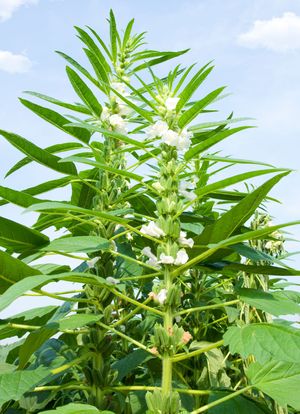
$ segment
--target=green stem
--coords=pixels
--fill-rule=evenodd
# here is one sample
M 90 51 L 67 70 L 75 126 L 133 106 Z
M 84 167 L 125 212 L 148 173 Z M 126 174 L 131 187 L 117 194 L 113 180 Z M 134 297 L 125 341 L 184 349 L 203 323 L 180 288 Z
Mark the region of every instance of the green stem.
M 148 311 L 156 314 L 160 316 L 163 316 L 163 312 L 155 308 L 150 307 L 133 299 L 129 297 L 128 297 L 115 289 L 111 289 L 108 287 L 109 290 L 115 295 L 119 297 L 124 300 L 133 304 L 139 308 L 142 308 Z
M 234 300 L 214 305 L 209 305 L 201 307 L 196 307 L 182 310 L 175 315 L 181 315 L 188 314 L 192 312 L 209 310 L 211 309 L 215 309 L 224 307 L 239 303 L 241 301 L 239 300 Z
M 171 394 L 172 390 L 172 358 L 169 354 L 164 354 L 162 362 L 162 395 L 167 397 Z M 165 312 L 163 317 L 164 321 L 164 327 L 167 332 L 171 332 L 173 325 L 173 317 L 172 310 L 170 306 L 168 306 Z M 166 266 L 164 274 L 164 280 L 167 292 L 169 290 L 172 284 L 172 279 L 168 267 Z
M 191 412 L 191 414 L 199 414 L 204 412 L 216 406 L 233 398 L 234 398 L 239 395 L 244 393 L 252 388 L 252 386 L 248 386 L 240 390 L 234 392 L 224 397 L 210 403 L 198 409 Z
M 186 354 L 178 354 L 176 355 L 172 358 L 173 362 L 178 362 L 183 360 L 188 359 L 206 352 L 212 349 L 217 348 L 223 345 L 225 341 L 221 340 L 217 342 L 209 345 L 206 347 L 201 348 L 197 350 L 190 352 Z

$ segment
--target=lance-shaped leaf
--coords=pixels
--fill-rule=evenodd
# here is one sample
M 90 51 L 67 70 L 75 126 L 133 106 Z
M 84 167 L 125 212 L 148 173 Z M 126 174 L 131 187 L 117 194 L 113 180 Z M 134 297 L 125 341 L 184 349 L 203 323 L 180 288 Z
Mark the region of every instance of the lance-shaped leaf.
M 167 51 L 159 52 L 160 56 L 156 58 L 152 59 L 149 60 L 142 64 L 137 66 L 132 69 L 131 73 L 135 73 L 139 71 L 156 65 L 177 57 L 189 51 L 189 49 L 184 50 L 172 52 L 173 51 Z M 151 56 L 150 54 L 147 56 L 148 60 Z
M 241 326 L 242 327 L 233 326 L 228 329 L 224 336 L 224 344 L 229 346 L 231 354 L 239 353 L 243 358 L 253 355 L 258 362 L 262 364 L 271 360 L 291 362 L 295 362 L 300 363 L 300 330 L 291 327 L 274 324 L 262 323 L 260 324 L 253 324 Z
M 46 101 L 61 107 L 69 109 L 76 112 L 82 113 L 88 115 L 92 115 L 90 109 L 82 104 L 76 103 L 77 104 L 72 104 L 64 102 L 52 97 L 32 91 L 24 91 L 24 93 L 34 96 L 38 98 Z
M 72 315 L 65 318 L 61 319 L 58 321 L 59 327 L 60 330 L 64 330 L 71 329 L 71 330 L 80 328 L 87 325 L 95 323 L 100 319 L 103 317 L 101 315 L 83 314 L 75 314 L 77 315 Z
M 52 124 L 66 133 L 73 136 L 83 142 L 88 144 L 91 135 L 86 129 L 78 128 L 74 128 L 70 126 L 66 126 L 69 122 L 69 120 L 60 114 L 53 110 L 36 104 L 27 100 L 20 98 L 21 103 L 43 119 Z
M 49 370 L 43 367 L 40 367 L 35 370 L 21 371 L 16 371 L 9 373 L 0 374 L 0 387 L 1 391 L 0 396 L 0 407 L 6 402 L 13 400 L 18 401 L 25 393 L 30 391 L 51 373 Z
M 192 96 L 194 93 L 203 82 L 213 69 L 213 66 L 209 67 L 208 67 L 210 63 L 208 63 L 198 70 L 197 72 L 191 79 L 184 88 L 179 95 L 180 101 L 177 103 L 176 110 L 178 113 L 184 106 Z M 184 73 L 183 78 L 185 75 Z
M 91 253 L 97 251 L 104 250 L 108 250 L 110 247 L 110 242 L 106 239 L 102 238 L 98 236 L 78 236 L 76 237 L 65 237 L 51 241 L 50 244 L 42 248 L 42 250 L 54 252 L 58 251 L 67 252 L 76 252 Z
M 63 280 L 71 282 L 75 282 L 85 284 L 87 283 L 92 285 L 101 286 L 110 285 L 105 280 L 97 276 L 88 274 L 70 272 L 58 274 L 50 275 L 43 275 L 39 274 L 36 276 L 30 276 L 23 279 L 18 282 L 11 285 L 0 297 L 0 312 L 4 309 L 17 299 L 19 297 L 28 291 L 33 290 L 38 287 L 46 285 L 52 281 L 59 280 Z
M 26 208 L 32 205 L 32 204 L 41 203 L 44 201 L 41 199 L 36 198 L 25 192 L 21 191 L 14 190 L 10 188 L 2 186 L 0 186 L 0 197 L 1 197 L 8 202 Z M 6 204 L 5 202 L 0 205 Z
M 3 217 L 0 217 L 0 245 L 5 248 L 11 250 L 15 252 L 21 252 L 41 247 L 49 242 L 49 238 L 45 235 L 33 229 L 29 228 L 11 220 L 7 219 Z
M 296 410 L 300 410 L 300 395 L 299 391 L 300 373 L 300 363 L 295 363 L 272 361 L 262 365 L 258 362 L 252 363 L 246 371 L 246 373 L 252 385 L 253 386 L 268 395 L 276 401 L 282 406 L 290 405 Z
M 96 117 L 100 116 L 102 111 L 102 107 L 100 104 L 92 91 L 74 70 L 67 66 L 66 69 L 69 79 L 74 89 L 77 94 L 88 107 L 89 107 Z
M 6 131 L 0 130 L 0 134 L 10 143 L 22 152 L 27 155 L 30 159 L 39 163 L 56 171 L 65 174 L 77 175 L 77 171 L 75 165 L 71 162 L 66 163 L 65 165 L 59 163 L 60 158 L 35 145 L 35 144 L 20 136 Z
M 242 288 L 237 290 L 240 299 L 251 306 L 252 306 L 271 314 L 272 315 L 277 316 L 291 314 L 300 314 L 300 304 L 297 303 L 284 294 L 284 292 L 266 292 L 254 289 L 246 288 Z
M 71 57 L 62 52 L 58 51 L 55 52 L 57 53 L 66 60 L 70 64 L 74 67 L 80 72 L 84 75 L 96 86 L 100 89 L 102 90 L 103 89 L 98 81 L 90 75 L 89 71 L 87 70 L 83 67 L 76 61 Z
M 185 154 L 185 159 L 188 161 L 193 158 L 197 156 L 200 153 L 208 149 L 214 145 L 220 142 L 226 138 L 242 130 L 252 128 L 248 126 L 242 126 L 240 127 L 234 128 L 226 130 L 217 131 L 217 132 L 212 134 L 206 139 L 202 141 L 198 144 L 192 146 Z
M 105 410 L 106 411 L 99 411 L 96 407 L 85 404 L 78 404 L 72 403 L 65 406 L 59 407 L 57 409 L 43 412 L 45 414 L 114 414 L 113 412 Z
M 273 187 L 276 184 L 285 176 L 290 172 L 286 171 L 270 179 L 247 196 L 232 208 L 225 213 L 212 225 L 207 226 L 203 233 L 199 237 L 197 240 L 197 244 L 216 243 L 229 237 L 235 230 L 241 226 L 250 218 L 253 213 L 262 202 Z
M 211 103 L 219 96 L 224 89 L 224 87 L 220 88 L 219 88 L 212 92 L 207 95 L 207 96 L 193 104 L 191 108 L 187 109 L 180 117 L 178 121 L 178 124 L 180 128 L 182 128 L 192 121 L 195 118 Z
M 1 281 L 0 286 L 0 292 L 1 294 L 7 290 L 11 286 L 15 283 L 23 279 L 33 275 L 40 275 L 40 272 L 38 270 L 31 267 L 19 260 L 4 252 L 0 250 L 0 277 Z
M 36 211 L 55 210 L 62 210 L 71 211 L 84 214 L 88 216 L 94 216 L 99 217 L 105 220 L 121 224 L 126 225 L 127 221 L 128 220 L 118 217 L 118 215 L 127 214 L 132 211 L 128 209 L 126 210 L 122 210 L 110 211 L 110 213 L 107 213 L 96 210 L 91 210 L 83 208 L 78 207 L 70 204 L 58 202 L 46 202 L 30 206 L 27 211 Z
M 80 143 L 74 142 L 70 142 L 72 143 L 65 143 L 53 145 L 43 149 L 45 151 L 52 154 L 54 153 L 63 152 L 83 147 Z M 25 157 L 19 161 L 6 173 L 5 177 L 7 177 L 12 174 L 12 173 L 29 164 L 33 161 L 35 161 L 30 157 Z

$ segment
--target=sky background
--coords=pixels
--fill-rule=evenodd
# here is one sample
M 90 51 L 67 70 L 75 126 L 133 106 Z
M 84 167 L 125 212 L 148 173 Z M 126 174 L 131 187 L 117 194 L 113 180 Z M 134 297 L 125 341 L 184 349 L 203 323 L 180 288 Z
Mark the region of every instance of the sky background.
M 119 27 L 123 27 L 134 16 L 136 20 L 135 31 L 148 31 L 147 40 L 151 49 L 172 50 L 191 48 L 190 52 L 179 59 L 185 66 L 198 61 L 200 66 L 213 59 L 216 67 L 202 91 L 204 93 L 223 85 L 228 85 L 227 91 L 231 95 L 219 103 L 221 120 L 233 110 L 236 117 L 245 116 L 255 118 L 254 124 L 259 127 L 242 133 L 222 144 L 223 154 L 239 158 L 255 159 L 295 170 L 275 188 L 271 195 L 280 199 L 282 204 L 269 205 L 270 212 L 275 216 L 274 223 L 279 223 L 300 219 L 299 155 L 300 151 L 300 2 L 292 0 L 129 0 L 0 0 L 0 129 L 13 131 L 43 147 L 68 140 L 66 136 L 22 106 L 18 99 L 24 90 L 33 90 L 67 101 L 77 100 L 74 93 L 68 84 L 64 68 L 66 63 L 53 51 L 62 50 L 81 62 L 85 62 L 80 42 L 76 37 L 73 26 L 89 25 L 96 29 L 103 37 L 107 38 L 107 18 L 110 8 L 114 9 Z M 27 167 L 14 174 L 9 179 L 4 179 L 5 172 L 23 156 L 0 136 L 0 185 L 21 189 L 58 176 L 49 170 L 41 167 Z M 1 207 L 0 214 L 30 225 L 34 218 L 28 214 L 22 214 L 19 208 Z M 300 241 L 300 226 L 292 228 L 293 236 Z M 289 250 L 300 250 L 299 242 L 289 243 Z M 291 265 L 300 268 L 300 258 L 295 256 Z M 166 64 L 160 71 L 161 75 L 165 74 L 170 65 Z

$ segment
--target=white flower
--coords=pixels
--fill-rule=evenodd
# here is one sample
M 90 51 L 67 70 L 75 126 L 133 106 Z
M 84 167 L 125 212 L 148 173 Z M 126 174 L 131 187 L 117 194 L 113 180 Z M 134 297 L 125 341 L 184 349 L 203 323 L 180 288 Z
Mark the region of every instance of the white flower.
M 96 257 L 86 262 L 88 266 L 90 269 L 95 267 L 95 265 L 98 261 L 100 258 L 101 257 Z
M 171 146 L 177 147 L 178 146 L 179 138 L 179 134 L 176 132 L 172 130 L 169 129 L 163 133 L 162 137 L 162 141 L 167 144 Z
M 267 243 L 266 241 L 265 247 L 266 249 L 271 250 L 273 247 L 273 242 L 272 241 L 268 241 Z
M 179 184 L 179 194 L 191 201 L 192 201 L 197 198 L 197 196 L 194 192 L 190 191 L 186 191 L 195 189 L 195 184 L 191 181 L 181 180 Z
M 116 279 L 112 277 L 107 277 L 106 280 L 109 284 L 115 285 L 119 283 L 119 280 Z
M 187 233 L 183 231 L 180 231 L 179 243 L 183 246 L 192 248 L 194 244 L 194 240 L 191 238 L 186 239 Z
M 189 259 L 189 256 L 187 254 L 185 249 L 180 249 L 177 253 L 176 260 L 175 258 L 174 264 L 177 265 L 182 265 L 186 263 Z
M 165 102 L 165 107 L 170 111 L 175 110 L 176 107 L 179 100 L 179 98 L 173 97 L 168 97 Z
M 167 291 L 164 287 L 163 289 L 161 289 L 159 293 L 156 296 L 156 300 L 160 303 L 158 304 L 163 305 L 165 302 L 167 298 Z
M 153 188 L 159 192 L 166 190 L 164 188 L 160 183 L 161 182 L 154 182 L 152 185 Z
M 179 135 L 178 142 L 177 146 L 178 150 L 184 151 L 188 150 L 191 144 L 191 139 L 193 135 L 190 131 L 189 133 L 186 128 L 184 129 L 183 129 Z
M 165 236 L 165 232 L 153 221 L 151 221 L 146 225 L 142 225 L 140 232 L 143 234 L 154 237 L 159 238 L 162 236 Z
M 111 115 L 110 112 L 109 108 L 106 106 L 104 106 L 102 110 L 101 116 L 100 117 L 102 121 L 104 121 L 108 120 L 109 116 Z
M 130 107 L 127 105 L 123 103 L 118 103 L 119 109 L 119 114 L 125 116 L 126 116 L 130 115 L 132 111 Z
M 142 249 L 141 253 L 148 257 L 149 260 L 146 263 L 150 266 L 159 268 L 160 267 L 158 263 L 158 261 L 156 257 L 152 252 L 150 247 L 144 247 L 146 248 Z
M 173 264 L 175 259 L 173 259 L 175 258 L 169 255 L 166 255 L 163 253 L 160 254 L 160 259 L 159 263 L 168 264 Z
M 125 95 L 129 93 L 126 90 L 125 85 L 121 82 L 113 81 L 115 82 L 111 82 L 111 87 L 116 90 L 116 91 L 122 95 Z
M 157 121 L 155 124 L 151 125 L 145 129 L 145 131 L 149 139 L 153 139 L 157 137 L 160 137 L 165 134 L 168 130 L 168 124 L 164 121 Z
M 131 233 L 129 232 L 125 234 L 127 235 L 126 236 L 127 240 L 131 241 L 132 239 L 133 241 L 133 237 Z
M 126 121 L 119 115 L 118 114 L 114 114 L 109 117 L 109 122 L 112 127 L 118 132 L 122 133 L 126 133 L 127 131 Z

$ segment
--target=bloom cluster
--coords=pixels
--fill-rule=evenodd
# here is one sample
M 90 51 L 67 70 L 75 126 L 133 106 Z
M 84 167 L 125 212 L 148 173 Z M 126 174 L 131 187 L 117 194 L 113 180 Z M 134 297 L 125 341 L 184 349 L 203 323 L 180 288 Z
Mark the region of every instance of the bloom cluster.
M 127 123 L 124 117 L 127 116 L 132 112 L 129 106 L 125 104 L 121 97 L 112 92 L 110 95 L 110 106 L 104 106 L 101 116 L 101 121 L 109 124 L 113 131 L 123 134 L 125 134 L 128 132 Z M 129 98 L 130 94 L 126 89 L 123 83 L 114 81 L 111 84 L 112 89 L 116 91 L 120 95 L 124 97 Z
M 149 139 L 161 138 L 162 142 L 168 145 L 176 148 L 180 151 L 185 151 L 189 149 L 191 142 L 191 138 L 193 134 L 185 128 L 178 132 L 175 131 L 169 128 L 167 122 L 159 120 L 154 124 L 145 129 L 146 134 Z

